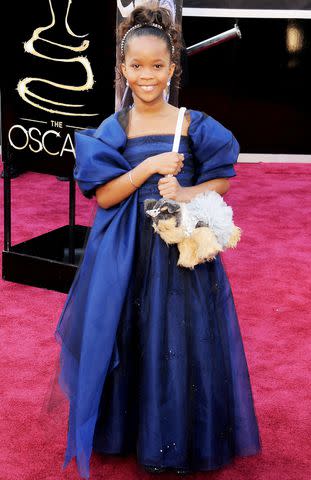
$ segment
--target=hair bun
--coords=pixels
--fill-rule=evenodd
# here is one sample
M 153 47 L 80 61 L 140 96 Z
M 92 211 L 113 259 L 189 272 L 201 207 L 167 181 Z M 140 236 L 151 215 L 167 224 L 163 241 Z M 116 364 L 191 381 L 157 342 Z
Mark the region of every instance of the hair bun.
M 145 4 L 135 8 L 131 13 L 131 21 L 132 25 L 143 23 L 151 24 L 152 23 L 156 23 L 163 27 L 164 30 L 168 30 L 173 23 L 173 19 L 171 13 L 169 9 L 165 7 L 159 7 L 158 5 L 154 6 Z

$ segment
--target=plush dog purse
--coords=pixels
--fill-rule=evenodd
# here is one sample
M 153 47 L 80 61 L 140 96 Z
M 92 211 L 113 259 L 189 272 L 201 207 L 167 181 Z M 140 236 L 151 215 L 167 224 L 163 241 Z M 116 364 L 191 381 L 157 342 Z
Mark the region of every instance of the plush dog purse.
M 197 195 L 189 202 L 178 202 L 171 199 L 163 198 L 159 200 L 149 199 L 144 200 L 144 209 L 146 214 L 152 218 L 152 225 L 155 232 L 159 234 L 166 244 L 177 244 L 180 253 L 177 265 L 193 269 L 197 264 L 213 260 L 218 253 L 228 248 L 235 248 L 241 237 L 241 229 L 234 224 L 232 208 L 226 204 L 221 195 L 211 189 Z M 173 151 L 178 151 L 181 132 L 182 120 L 185 109 L 183 106 L 180 110 L 174 140 Z

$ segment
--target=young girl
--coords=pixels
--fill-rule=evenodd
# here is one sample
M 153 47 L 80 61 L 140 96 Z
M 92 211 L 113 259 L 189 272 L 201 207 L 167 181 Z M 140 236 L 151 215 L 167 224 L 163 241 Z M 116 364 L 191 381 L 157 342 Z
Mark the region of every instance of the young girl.
M 179 253 L 176 245 L 167 245 L 153 229 L 151 220 L 144 212 L 144 199 L 164 197 L 187 203 L 199 193 L 211 188 L 222 195 L 229 190 L 229 178 L 236 175 L 234 168 L 239 152 L 239 145 L 232 133 L 211 116 L 203 112 L 189 109 L 184 115 L 178 154 L 171 151 L 179 110 L 165 101 L 166 88 L 173 76 L 179 78 L 180 30 L 172 23 L 168 9 L 142 6 L 137 8 L 119 25 L 118 40 L 122 61 L 120 68 L 132 92 L 133 105 L 116 112 L 104 120 L 98 128 L 76 132 L 76 162 L 74 175 L 83 194 L 88 198 L 95 196 L 98 206 L 83 258 L 67 298 L 55 334 L 61 346 L 59 383 L 70 401 L 67 447 L 64 468 L 75 455 L 80 475 L 89 479 L 89 463 L 92 451 L 102 454 L 136 454 L 139 463 L 149 472 L 172 470 L 184 474 L 193 471 L 206 471 L 219 468 L 231 462 L 235 456 L 246 456 L 258 453 L 261 447 L 248 370 L 231 288 L 219 253 L 212 261 L 200 264 L 191 269 L 177 266 Z

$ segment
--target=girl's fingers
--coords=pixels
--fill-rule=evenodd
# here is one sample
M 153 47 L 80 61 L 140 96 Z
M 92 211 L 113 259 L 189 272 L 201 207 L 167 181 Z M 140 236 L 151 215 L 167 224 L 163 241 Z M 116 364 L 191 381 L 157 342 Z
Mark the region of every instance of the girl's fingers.
M 160 178 L 158 183 L 162 184 L 166 184 L 166 183 L 170 182 L 173 177 L 168 177 L 164 176 Z

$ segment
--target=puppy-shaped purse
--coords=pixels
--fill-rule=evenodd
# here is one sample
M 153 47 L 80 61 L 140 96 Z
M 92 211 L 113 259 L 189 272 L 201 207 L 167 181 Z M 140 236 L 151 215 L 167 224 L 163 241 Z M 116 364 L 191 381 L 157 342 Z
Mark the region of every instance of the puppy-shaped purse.
M 193 269 L 197 264 L 214 259 L 219 252 L 229 247 L 234 248 L 240 239 L 241 229 L 234 225 L 232 208 L 227 205 L 220 194 L 211 189 L 197 195 L 189 202 L 178 202 L 168 198 L 154 199 L 145 199 L 144 204 L 145 215 L 152 217 L 152 224 L 154 229 L 167 244 L 177 244 L 180 254 L 177 265 Z M 180 140 L 183 118 L 186 108 L 181 107 L 179 112 L 172 151 L 178 152 Z M 165 176 L 172 176 L 171 173 Z
M 228 248 L 235 248 L 241 236 L 241 229 L 234 224 L 232 208 L 226 204 L 221 195 L 214 191 L 209 190 L 195 196 L 190 202 L 177 202 L 173 200 L 164 198 L 159 200 L 147 199 L 144 202 L 145 213 L 152 218 L 152 225 L 154 229 L 167 244 L 177 244 L 180 253 L 177 265 L 193 269 L 197 264 L 214 259 L 218 253 Z

